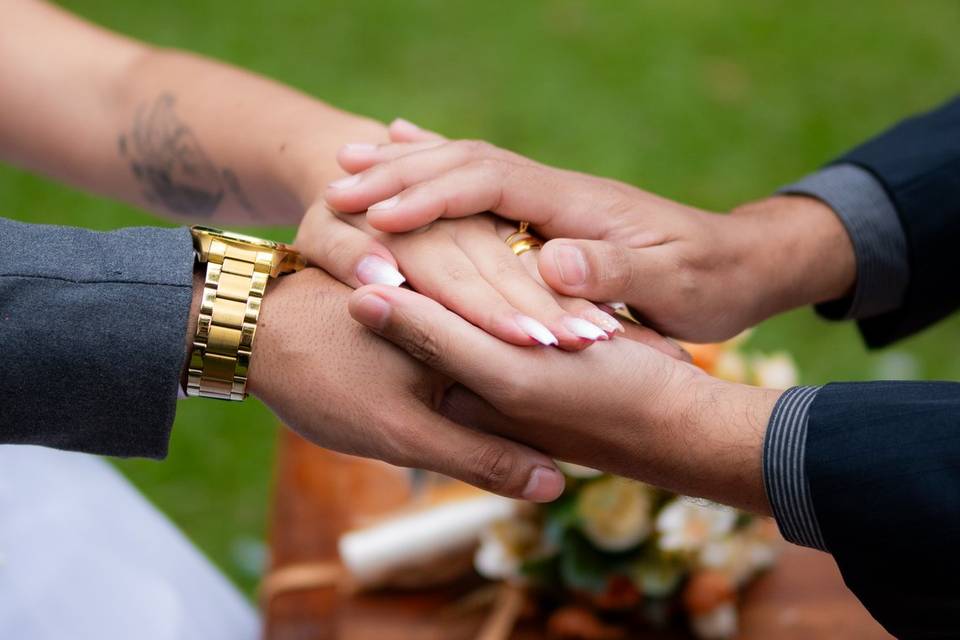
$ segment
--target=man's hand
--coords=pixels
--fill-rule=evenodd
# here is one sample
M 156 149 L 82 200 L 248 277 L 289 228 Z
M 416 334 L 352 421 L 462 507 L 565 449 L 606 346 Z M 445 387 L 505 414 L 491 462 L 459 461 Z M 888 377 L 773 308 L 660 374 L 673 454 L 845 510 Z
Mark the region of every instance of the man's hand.
M 431 134 L 416 135 L 392 126 L 393 139 L 420 140 L 373 147 L 346 147 L 340 151 L 339 163 L 357 178 L 346 188 L 327 191 L 328 202 L 343 212 L 367 212 L 368 223 L 389 233 L 408 231 L 437 219 L 467 216 L 489 210 L 509 219 L 530 221 L 540 235 L 551 238 L 540 255 L 539 270 L 544 280 L 559 293 L 596 301 L 622 300 L 632 306 L 647 324 L 663 333 L 691 341 L 714 341 L 728 338 L 770 316 L 794 307 L 840 298 L 853 288 L 856 274 L 852 245 L 838 217 L 825 205 L 808 197 L 776 197 L 739 208 L 730 215 L 718 215 L 680 204 L 623 183 L 546 166 L 480 141 L 448 142 Z
M 539 501 L 551 501 L 563 491 L 563 478 L 550 458 L 532 449 L 492 435 L 477 432 L 446 419 L 435 410 L 450 382 L 396 348 L 372 335 L 348 316 L 346 305 L 349 289 L 314 268 L 272 281 L 263 302 L 249 373 L 249 390 L 267 404 L 288 426 L 318 445 L 346 453 L 381 459 L 394 464 L 437 471 L 502 495 Z
M 371 286 L 356 290 L 349 302 L 353 317 L 431 366 L 463 384 L 450 390 L 444 402 L 444 412 L 454 420 L 531 445 L 555 457 L 646 481 L 683 494 L 706 497 L 760 513 L 769 513 L 761 472 L 762 444 L 767 422 L 780 392 L 727 383 L 707 376 L 693 365 L 671 358 L 643 344 L 628 340 L 606 341 L 578 354 L 518 348 L 493 338 L 431 300 L 405 289 Z

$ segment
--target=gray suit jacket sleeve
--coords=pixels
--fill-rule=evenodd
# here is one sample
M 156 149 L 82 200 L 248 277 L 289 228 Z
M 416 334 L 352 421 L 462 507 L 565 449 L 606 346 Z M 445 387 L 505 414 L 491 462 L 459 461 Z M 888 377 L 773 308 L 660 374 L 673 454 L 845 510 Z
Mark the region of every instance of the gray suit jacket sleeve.
M 166 455 L 185 353 L 185 336 L 192 294 L 193 250 L 188 229 L 132 228 L 105 233 L 67 227 L 23 224 L 0 218 L 0 444 L 32 444 L 109 455 L 161 458 Z

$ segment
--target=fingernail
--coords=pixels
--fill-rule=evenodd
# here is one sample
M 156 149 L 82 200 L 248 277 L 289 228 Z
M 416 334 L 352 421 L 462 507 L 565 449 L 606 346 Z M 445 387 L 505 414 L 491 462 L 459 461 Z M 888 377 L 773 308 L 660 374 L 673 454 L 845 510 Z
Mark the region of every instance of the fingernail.
M 397 126 L 402 128 L 406 128 L 412 131 L 419 131 L 422 129 L 413 123 L 403 118 L 397 118 L 392 122 L 393 126 Z
M 358 264 L 356 270 L 356 274 L 359 281 L 364 284 L 381 284 L 393 286 L 399 286 L 405 282 L 404 276 L 391 264 L 378 256 L 370 255 L 363 258 Z
M 354 316 L 358 321 L 369 327 L 377 329 L 382 329 L 386 324 L 390 314 L 391 310 L 389 303 L 378 295 L 371 293 L 362 296 L 355 306 Z
M 349 143 L 344 146 L 342 150 L 347 152 L 368 153 L 378 150 L 378 145 L 367 143 Z
M 394 196 L 390 198 L 374 204 L 368 207 L 368 210 L 384 210 L 392 208 L 396 206 L 400 199 L 400 196 Z
M 590 309 L 585 314 L 589 320 L 607 332 L 612 333 L 618 331 L 625 332 L 623 325 L 612 316 L 598 309 Z
M 677 350 L 680 354 L 682 359 L 688 362 L 692 362 L 693 358 L 691 354 L 679 343 L 675 340 L 669 337 L 665 337 L 666 341 L 673 345 Z
M 609 338 L 604 330 L 589 321 L 571 316 L 563 318 L 562 322 L 566 328 L 579 337 L 589 340 L 607 339 Z
M 328 186 L 335 189 L 343 189 L 351 187 L 357 184 L 361 179 L 361 174 L 355 174 L 353 175 L 342 178 L 330 183 Z
M 547 502 L 555 499 L 563 492 L 565 483 L 564 476 L 555 470 L 542 466 L 537 466 L 533 471 L 522 493 L 522 497 L 527 500 L 535 502 Z
M 526 334 L 541 344 L 547 346 L 553 346 L 558 344 L 557 338 L 542 324 L 529 316 L 521 315 L 516 316 L 516 322 Z
M 556 249 L 555 256 L 555 260 L 561 279 L 565 284 L 574 286 L 585 284 L 587 273 L 586 261 L 582 251 L 578 247 L 567 245 L 561 245 Z

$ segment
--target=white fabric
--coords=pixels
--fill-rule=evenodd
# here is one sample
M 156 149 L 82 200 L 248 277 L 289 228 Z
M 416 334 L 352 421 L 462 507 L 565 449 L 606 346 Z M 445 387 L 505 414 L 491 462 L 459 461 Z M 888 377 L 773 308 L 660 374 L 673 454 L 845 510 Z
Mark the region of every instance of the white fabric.
M 179 531 L 106 462 L 92 456 L 36 447 L 0 445 L 0 637 L 21 640 L 251 640 L 259 636 L 260 623 L 253 607 Z

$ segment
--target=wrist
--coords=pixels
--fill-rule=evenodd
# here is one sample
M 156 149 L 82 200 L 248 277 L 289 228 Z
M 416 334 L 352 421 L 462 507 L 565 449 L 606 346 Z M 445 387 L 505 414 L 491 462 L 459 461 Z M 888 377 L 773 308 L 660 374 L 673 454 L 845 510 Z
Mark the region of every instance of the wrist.
M 790 309 L 842 298 L 852 292 L 856 279 L 856 260 L 852 242 L 841 221 L 831 208 L 819 200 L 804 196 L 776 196 L 738 207 L 729 215 L 743 260 L 743 268 L 749 272 L 754 289 L 751 293 L 757 305 L 754 313 L 757 322 Z
M 676 450 L 670 454 L 682 467 L 673 471 L 686 484 L 674 488 L 681 493 L 702 497 L 760 514 L 769 515 L 771 511 L 763 484 L 763 446 L 766 430 L 774 407 L 782 391 L 726 382 L 703 374 L 692 377 L 687 387 L 677 393 L 685 400 L 673 412 L 672 423 L 666 433 L 682 433 L 684 437 L 674 438 Z
M 308 269 L 268 283 L 262 298 L 256 331 L 252 345 L 247 377 L 247 392 L 267 403 L 270 396 L 271 383 L 276 382 L 282 369 L 278 367 L 278 342 L 282 342 L 285 329 L 285 320 L 290 314 L 286 285 Z
M 385 125 L 375 120 L 337 112 L 337 122 L 331 122 L 328 115 L 320 122 L 313 126 L 309 126 L 298 135 L 291 135 L 286 143 L 281 144 L 276 154 L 276 160 L 279 164 L 277 172 L 291 197 L 300 209 L 301 215 L 320 200 L 328 183 L 346 175 L 335 160 L 338 152 L 343 145 L 354 142 L 379 144 L 389 141 L 389 136 Z
M 289 372 L 298 370 L 301 353 L 321 349 L 323 345 L 305 343 L 303 324 L 309 322 L 322 322 L 326 326 L 333 320 L 331 304 L 341 304 L 346 315 L 346 289 L 317 268 L 306 268 L 299 272 L 283 276 L 269 283 L 262 300 L 257 328 L 252 346 L 247 385 L 248 392 L 270 405 L 274 399 L 276 389 L 289 385 Z

